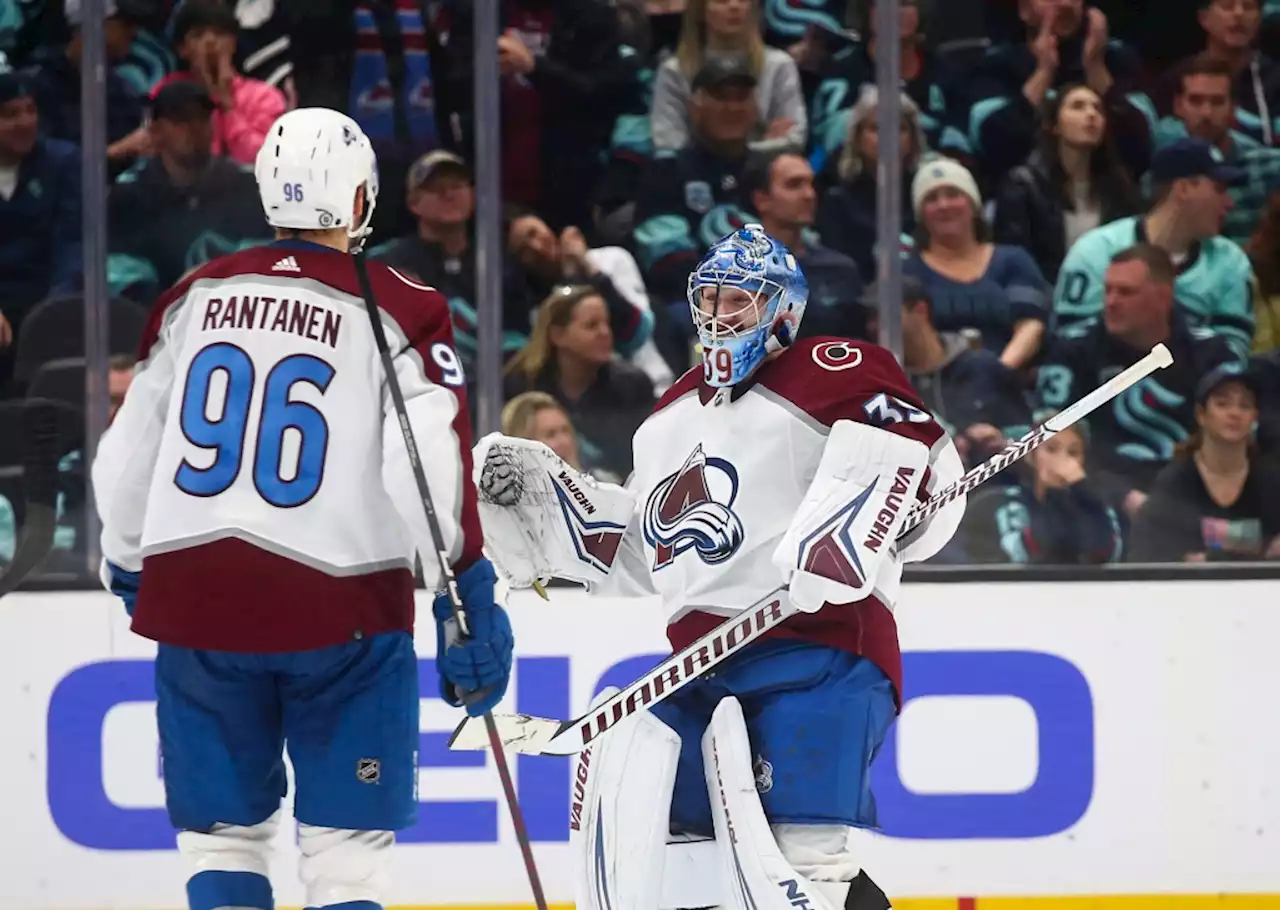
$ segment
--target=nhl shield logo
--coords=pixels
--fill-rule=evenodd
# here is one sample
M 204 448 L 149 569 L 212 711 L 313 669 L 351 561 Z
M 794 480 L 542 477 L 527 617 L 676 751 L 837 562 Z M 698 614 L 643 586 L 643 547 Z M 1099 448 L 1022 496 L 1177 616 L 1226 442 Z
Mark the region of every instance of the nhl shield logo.
M 745 537 L 744 525 L 732 509 L 738 490 L 738 473 L 727 459 L 706 456 L 699 444 L 679 470 L 660 481 L 647 499 L 643 527 L 646 542 L 655 549 L 654 571 L 668 566 L 681 554 L 693 548 L 704 564 L 713 565 L 729 559 L 741 546 Z
M 356 772 L 356 777 L 360 782 L 368 784 L 377 784 L 380 780 L 380 760 L 372 758 L 362 758 L 357 761 Z
M 704 215 L 714 207 L 714 199 L 710 184 L 704 181 L 689 181 L 684 184 L 684 196 L 686 206 L 699 215 Z

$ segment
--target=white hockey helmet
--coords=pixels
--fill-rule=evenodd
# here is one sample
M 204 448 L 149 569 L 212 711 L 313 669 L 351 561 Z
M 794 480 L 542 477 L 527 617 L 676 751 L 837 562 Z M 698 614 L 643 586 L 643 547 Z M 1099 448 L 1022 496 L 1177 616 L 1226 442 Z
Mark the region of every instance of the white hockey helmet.
M 356 250 L 368 234 L 378 191 L 376 158 L 369 140 L 355 121 L 338 111 L 325 108 L 300 108 L 283 114 L 271 126 L 255 161 L 255 175 L 267 222 L 273 227 L 298 230 L 326 230 L 345 226 Z M 365 185 L 365 206 L 360 224 L 353 223 L 356 192 Z

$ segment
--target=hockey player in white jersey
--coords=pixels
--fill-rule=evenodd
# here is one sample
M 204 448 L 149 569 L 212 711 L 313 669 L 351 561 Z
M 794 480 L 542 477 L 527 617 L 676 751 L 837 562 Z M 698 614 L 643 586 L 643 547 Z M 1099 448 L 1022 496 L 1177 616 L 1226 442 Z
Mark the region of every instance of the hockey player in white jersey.
M 807 284 L 791 253 L 754 224 L 717 242 L 690 277 L 689 298 L 705 362 L 672 385 L 634 437 L 635 472 L 626 490 L 578 476 L 536 443 L 488 437 L 477 450 L 487 551 L 514 585 L 553 575 L 585 582 L 594 591 L 661 596 L 667 611 L 669 641 L 676 652 L 785 583 L 799 614 L 702 677 L 593 743 L 579 758 L 571 816 L 578 910 L 647 910 L 716 906 L 747 910 L 882 910 L 890 905 L 851 846 L 850 829 L 877 824 L 868 771 L 897 711 L 901 689 L 901 660 L 894 615 L 904 563 L 931 557 L 950 539 L 964 512 L 961 498 L 897 541 L 910 507 L 960 476 L 963 467 L 946 433 L 928 414 L 890 352 L 875 345 L 835 338 L 795 339 L 807 300 Z M 515 472 L 548 471 L 553 509 L 502 486 Z
M 285 748 L 295 771 L 294 809 L 307 906 L 377 910 L 383 903 L 392 832 L 412 825 L 417 813 L 418 665 L 413 646 L 415 549 L 422 554 L 428 586 L 436 584 L 439 563 L 392 403 L 352 255 L 368 231 L 377 193 L 376 163 L 369 141 L 352 119 L 329 109 L 299 109 L 275 121 L 257 158 L 256 174 L 267 221 L 277 229 L 277 242 L 211 261 L 159 298 L 146 329 L 135 378 L 93 464 L 93 487 L 103 525 L 104 581 L 127 603 L 134 632 L 160 642 L 156 664 L 157 712 L 168 811 L 193 872 L 186 887 L 191 910 L 274 907 L 267 859 L 286 789 Z M 472 634 L 464 643 L 443 641 L 450 602 L 435 602 L 441 696 L 480 716 L 505 692 L 511 664 L 512 628 L 494 597 L 494 571 L 482 554 L 462 375 L 445 298 L 383 265 L 368 262 L 369 278 Z

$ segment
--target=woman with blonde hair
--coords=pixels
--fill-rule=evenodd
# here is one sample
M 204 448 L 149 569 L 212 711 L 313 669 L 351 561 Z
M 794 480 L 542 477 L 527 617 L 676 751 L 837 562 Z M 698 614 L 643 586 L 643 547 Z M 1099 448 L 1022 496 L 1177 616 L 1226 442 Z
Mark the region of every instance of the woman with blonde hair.
M 1253 293 L 1256 328 L 1253 343 L 1253 354 L 1263 354 L 1280 348 L 1280 188 L 1270 195 L 1267 207 L 1246 249 L 1254 266 Z
M 575 432 L 568 414 L 557 400 L 547 392 L 529 391 L 516 396 L 504 406 L 500 417 L 501 431 L 504 435 L 542 442 L 568 464 L 576 469 L 581 469 Z
M 569 416 L 578 433 L 583 462 L 604 467 L 623 478 L 629 474 L 632 462 L 631 437 L 654 405 L 653 383 L 643 371 L 614 356 L 613 339 L 607 307 L 597 290 L 589 285 L 556 287 L 539 307 L 528 344 L 507 363 L 505 389 L 507 399 L 528 391 L 542 391 L 553 397 Z
M 876 276 L 876 247 L 878 239 L 877 204 L 878 189 L 876 172 L 879 155 L 879 138 L 877 116 L 879 93 L 874 84 L 863 88 L 857 102 L 849 113 L 847 131 L 842 141 L 837 164 L 837 182 L 825 192 L 820 203 L 815 226 L 824 245 L 853 258 L 865 279 L 870 280 Z M 905 92 L 900 95 L 899 144 L 902 166 L 902 230 L 908 236 L 915 230 L 915 214 L 911 207 L 911 182 L 921 162 L 929 153 L 918 105 Z
M 765 151 L 788 146 L 804 148 L 807 136 L 807 116 L 799 74 L 793 59 L 783 50 L 766 46 L 761 32 L 759 0 L 687 0 L 677 52 L 661 64 L 655 76 L 651 114 L 651 131 L 654 150 L 679 150 L 690 143 L 691 84 L 708 59 L 730 57 L 744 58 L 756 82 L 754 90 L 763 135 L 750 144 L 753 150 Z

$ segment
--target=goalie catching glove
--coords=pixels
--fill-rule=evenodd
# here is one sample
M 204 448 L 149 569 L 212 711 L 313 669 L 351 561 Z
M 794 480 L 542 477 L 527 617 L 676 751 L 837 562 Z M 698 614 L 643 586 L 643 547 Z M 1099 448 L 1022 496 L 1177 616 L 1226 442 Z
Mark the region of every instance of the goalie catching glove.
M 600 482 L 570 466 L 545 445 L 536 441 L 492 434 L 483 438 L 473 450 L 477 493 L 486 551 L 502 578 L 515 588 L 526 588 L 555 577 L 592 586 L 608 577 L 634 509 L 634 494 L 617 485 Z
M 863 600 L 874 592 L 885 561 L 897 561 L 896 541 L 908 514 L 920 498 L 929 463 L 930 451 L 923 443 L 874 426 L 843 420 L 833 426 L 813 481 L 772 560 L 790 586 L 791 603 L 807 612 L 817 612 L 826 604 L 847 604 Z

